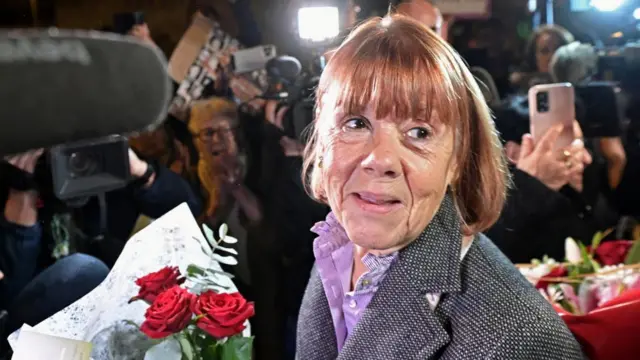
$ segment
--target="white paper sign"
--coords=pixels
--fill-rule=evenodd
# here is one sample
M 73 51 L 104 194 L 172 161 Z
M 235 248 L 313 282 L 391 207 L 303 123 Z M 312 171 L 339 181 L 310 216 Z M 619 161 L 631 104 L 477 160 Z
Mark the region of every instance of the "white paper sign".
M 92 343 L 81 341 L 68 339 L 39 333 L 26 325 L 20 331 L 12 360 L 19 360 L 49 359 L 54 360 L 89 360 L 92 347 Z
M 438 7 L 443 14 L 448 15 L 452 15 L 456 17 L 463 18 L 484 17 L 490 15 L 490 10 L 491 0 L 433 0 L 434 4 Z

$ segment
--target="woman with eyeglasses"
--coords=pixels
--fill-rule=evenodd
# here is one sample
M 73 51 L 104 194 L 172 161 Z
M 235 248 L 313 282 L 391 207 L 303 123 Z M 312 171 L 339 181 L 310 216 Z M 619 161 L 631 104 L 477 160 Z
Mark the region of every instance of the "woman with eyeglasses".
M 191 109 L 191 113 L 188 126 L 193 138 L 198 154 L 197 174 L 205 200 L 204 212 L 201 220 L 215 228 L 225 221 L 234 210 L 239 210 L 243 218 L 252 223 L 259 222 L 262 216 L 258 201 L 251 191 L 244 186 L 243 182 L 247 167 L 245 154 L 240 150 L 237 139 L 238 116 L 236 104 L 223 98 L 212 98 L 195 102 Z

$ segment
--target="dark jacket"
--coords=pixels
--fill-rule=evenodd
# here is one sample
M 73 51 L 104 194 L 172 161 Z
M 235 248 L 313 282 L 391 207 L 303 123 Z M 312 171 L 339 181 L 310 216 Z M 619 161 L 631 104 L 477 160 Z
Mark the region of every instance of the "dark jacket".
M 451 197 L 447 196 L 433 219 L 418 239 L 401 251 L 397 260 L 391 267 L 340 352 L 338 352 L 335 332 L 327 297 L 318 274 L 314 274 L 310 280 L 299 316 L 296 358 L 301 360 L 410 359 L 488 359 L 567 360 L 584 358 L 579 345 L 564 323 L 550 305 L 484 235 L 478 234 L 461 262 L 462 233 L 459 218 Z M 439 303 L 433 309 L 426 294 L 440 294 Z
M 485 233 L 513 263 L 528 263 L 534 258 L 540 258 L 547 255 L 559 261 L 564 260 L 564 245 L 566 237 L 572 237 L 588 244 L 596 231 L 600 230 L 595 222 L 591 213 L 592 207 L 581 200 L 580 196 L 568 189 L 558 192 L 552 190 L 535 178 L 511 166 L 511 171 L 513 178 L 513 186 L 509 190 L 504 208 L 498 221 L 489 229 Z
M 5 275 L 4 280 L 0 281 L 0 308 L 12 299 L 38 273 L 53 262 L 50 256 L 54 242 L 52 231 L 67 231 L 83 252 L 90 253 L 112 266 L 130 235 L 140 214 L 156 219 L 183 202 L 187 202 L 194 214 L 200 214 L 202 205 L 201 201 L 186 181 L 164 167 L 156 166 L 156 180 L 147 190 L 133 185 L 106 194 L 106 225 L 107 233 L 102 241 L 90 241 L 100 234 L 100 214 L 97 199 L 92 199 L 83 208 L 73 211 L 73 224 L 81 231 L 75 231 L 72 226 L 62 229 L 58 226 L 52 226 L 52 213 L 58 210 L 55 205 L 47 206 L 47 200 L 53 205 L 53 199 L 44 200 L 44 207 L 39 210 L 40 221 L 32 227 L 26 227 L 8 223 L 4 218 L 4 210 L 0 219 L 0 269 Z M 7 197 L 2 196 L 3 208 Z

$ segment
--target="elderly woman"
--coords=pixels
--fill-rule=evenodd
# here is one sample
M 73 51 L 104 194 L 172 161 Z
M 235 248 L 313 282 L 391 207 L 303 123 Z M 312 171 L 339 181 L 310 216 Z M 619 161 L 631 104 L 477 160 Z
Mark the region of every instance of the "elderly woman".
M 297 359 L 582 359 L 580 347 L 553 309 L 481 232 L 496 220 L 502 208 L 507 182 L 505 160 L 481 91 L 461 59 L 448 44 L 428 28 L 409 18 L 396 15 L 368 21 L 355 30 L 336 52 L 323 73 L 317 95 L 317 120 L 305 154 L 310 192 L 333 209 L 325 221 L 312 228 L 319 235 L 313 244 L 317 268 L 310 280 L 300 312 L 297 341 Z

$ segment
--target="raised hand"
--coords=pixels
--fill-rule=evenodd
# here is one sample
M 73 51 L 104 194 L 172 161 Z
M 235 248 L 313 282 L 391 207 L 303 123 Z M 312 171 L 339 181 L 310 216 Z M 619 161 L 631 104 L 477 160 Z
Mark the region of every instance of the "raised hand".
M 530 134 L 523 135 L 520 153 L 516 166 L 519 169 L 536 178 L 550 188 L 557 191 L 569 182 L 572 174 L 571 169 L 572 165 L 560 156 L 554 146 L 558 137 L 562 130 L 562 124 L 549 130 L 536 144 Z

